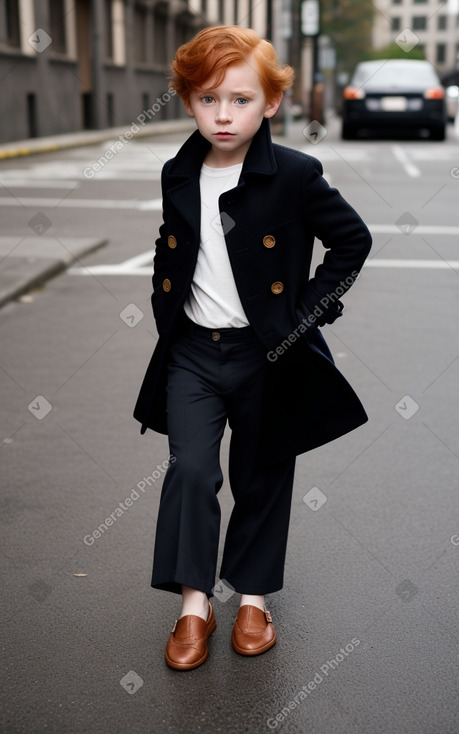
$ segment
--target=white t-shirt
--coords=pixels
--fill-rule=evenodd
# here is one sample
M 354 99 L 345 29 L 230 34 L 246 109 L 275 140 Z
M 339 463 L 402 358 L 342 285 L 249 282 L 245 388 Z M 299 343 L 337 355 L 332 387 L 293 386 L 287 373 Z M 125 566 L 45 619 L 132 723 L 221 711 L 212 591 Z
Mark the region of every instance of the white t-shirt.
M 201 217 L 200 247 L 190 292 L 184 306 L 187 316 L 196 323 L 207 328 L 244 327 L 249 324 L 237 291 L 224 236 L 235 223 L 224 211 L 221 218 L 218 204 L 219 196 L 224 192 L 237 186 L 243 163 L 224 168 L 212 168 L 203 163 L 200 175 Z

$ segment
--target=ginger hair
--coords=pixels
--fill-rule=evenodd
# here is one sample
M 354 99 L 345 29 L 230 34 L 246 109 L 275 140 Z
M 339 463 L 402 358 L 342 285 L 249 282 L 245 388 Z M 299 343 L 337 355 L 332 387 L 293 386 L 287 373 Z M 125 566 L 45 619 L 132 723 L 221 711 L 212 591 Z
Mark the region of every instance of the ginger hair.
M 273 44 L 260 38 L 254 30 L 235 26 L 216 26 L 203 29 L 194 38 L 179 47 L 171 66 L 171 85 L 186 104 L 189 102 L 191 92 L 203 86 L 211 77 L 214 81 L 212 88 L 216 88 L 222 82 L 228 67 L 244 62 L 252 54 L 257 63 L 257 69 L 266 100 L 269 104 L 293 84 L 294 70 L 288 65 L 280 66 Z

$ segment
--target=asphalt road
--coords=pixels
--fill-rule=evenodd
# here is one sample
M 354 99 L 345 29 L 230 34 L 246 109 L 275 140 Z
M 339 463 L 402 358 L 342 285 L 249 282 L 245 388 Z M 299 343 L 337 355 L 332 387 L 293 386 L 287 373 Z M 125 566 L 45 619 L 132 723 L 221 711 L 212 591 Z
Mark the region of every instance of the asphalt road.
M 337 362 L 362 399 L 371 420 L 363 427 L 298 459 L 283 590 L 266 598 L 279 637 L 276 646 L 262 656 L 247 659 L 234 653 L 229 639 L 240 596 L 213 597 L 218 629 L 209 642 L 210 658 L 196 670 L 184 673 L 169 669 L 164 660 L 164 646 L 180 608 L 180 597 L 149 588 L 155 523 L 168 446 L 165 437 L 149 432 L 142 437 L 131 413 L 156 337 L 150 306 L 152 250 L 160 221 L 159 180 L 162 163 L 177 151 L 184 135 L 163 136 L 130 142 L 97 171 L 93 166 L 111 143 L 4 162 L 0 166 L 2 235 L 46 237 L 87 237 L 108 239 L 108 244 L 38 290 L 0 309 L 1 471 L 2 670 L 1 731 L 7 734 L 39 733 L 66 734 L 127 732 L 131 734 L 277 732 L 285 734 L 457 734 L 458 712 L 459 427 L 458 249 L 459 143 L 450 130 L 446 143 L 423 140 L 338 140 L 337 120 L 329 120 L 326 137 L 314 145 L 296 123 L 285 142 L 322 159 L 326 176 L 360 212 L 375 236 L 371 258 L 345 300 L 345 316 L 323 330 Z M 221 548 L 233 501 L 227 481 L 219 494 L 222 509 Z M 116 519 L 101 533 L 96 530 L 111 513 Z M 227 435 L 221 457 L 226 470 Z M 317 263 L 325 252 L 317 242 Z

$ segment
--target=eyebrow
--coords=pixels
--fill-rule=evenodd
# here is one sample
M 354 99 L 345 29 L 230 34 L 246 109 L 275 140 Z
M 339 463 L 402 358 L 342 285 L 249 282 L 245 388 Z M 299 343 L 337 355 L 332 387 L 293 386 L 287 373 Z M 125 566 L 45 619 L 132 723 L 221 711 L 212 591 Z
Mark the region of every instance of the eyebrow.
M 254 94 L 255 94 L 255 90 L 249 90 L 245 89 L 247 90 L 232 90 L 231 89 L 230 94 L 234 94 L 240 96 L 250 96 Z M 218 86 L 217 88 L 206 90 L 208 89 L 201 88 L 197 90 L 200 94 L 207 94 L 211 95 L 216 93 L 218 89 Z

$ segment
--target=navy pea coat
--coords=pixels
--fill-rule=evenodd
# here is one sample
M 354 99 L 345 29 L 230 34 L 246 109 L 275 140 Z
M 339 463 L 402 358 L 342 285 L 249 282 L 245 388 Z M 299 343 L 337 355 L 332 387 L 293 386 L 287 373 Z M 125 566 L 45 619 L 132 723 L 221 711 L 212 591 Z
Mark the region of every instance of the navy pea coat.
M 365 423 L 368 417 L 356 393 L 336 366 L 319 327 L 340 317 L 343 303 L 338 299 L 354 282 L 370 250 L 371 236 L 367 227 L 352 206 L 324 179 L 321 161 L 299 151 L 272 143 L 268 118 L 264 118 L 245 157 L 237 186 L 219 197 L 221 222 L 236 285 L 246 316 L 267 352 L 261 416 L 253 416 L 259 430 L 258 461 L 263 464 L 274 463 L 300 454 L 333 440 Z M 166 396 L 168 352 L 181 319 L 195 269 L 200 243 L 200 169 L 210 144 L 196 129 L 173 158 L 165 163 L 162 173 L 163 214 L 154 257 L 152 306 L 159 337 L 140 389 L 133 416 L 141 423 L 141 434 L 148 428 L 167 435 Z M 315 237 L 327 248 L 323 260 L 310 278 L 310 265 Z

